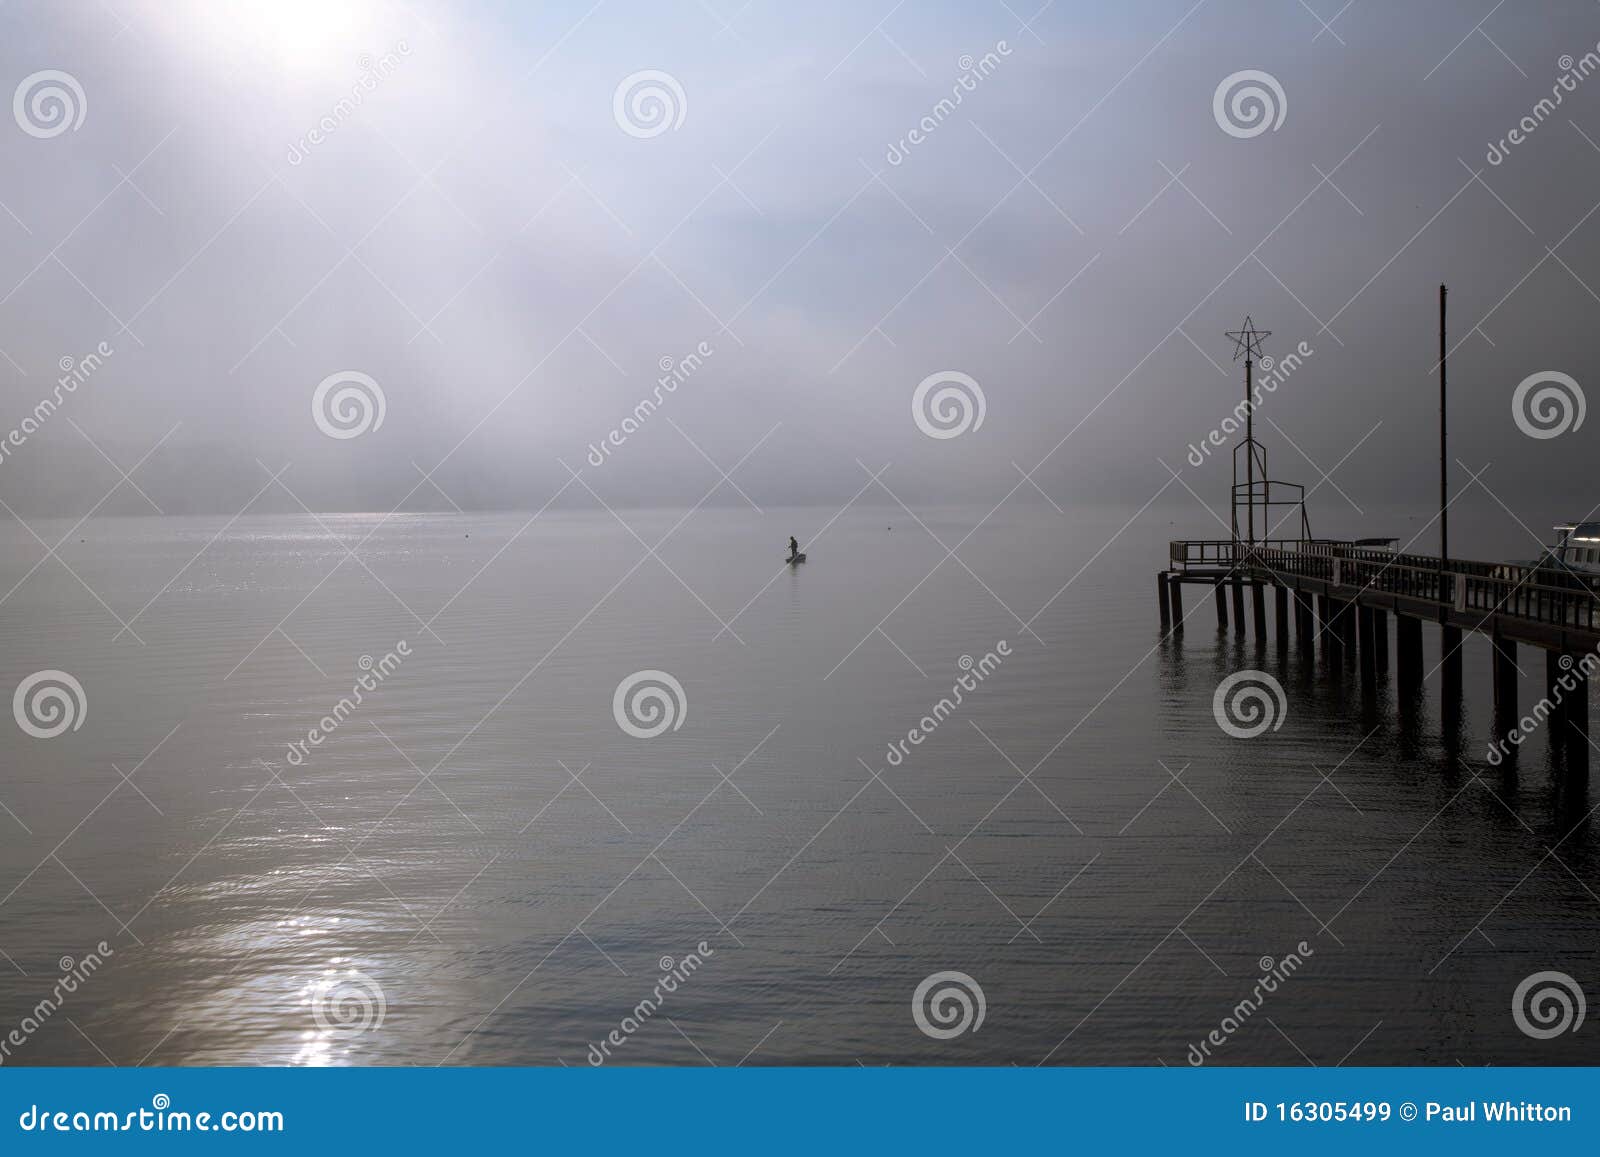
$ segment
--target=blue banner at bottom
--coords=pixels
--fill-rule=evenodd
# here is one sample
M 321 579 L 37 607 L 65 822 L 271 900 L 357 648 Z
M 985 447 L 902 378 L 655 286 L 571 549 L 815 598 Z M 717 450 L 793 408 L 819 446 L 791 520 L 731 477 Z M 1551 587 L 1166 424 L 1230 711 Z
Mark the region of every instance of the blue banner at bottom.
M 733 1147 L 760 1153 L 973 1153 L 1013 1144 L 1046 1151 L 1111 1144 L 1141 1152 L 1163 1145 L 1269 1145 L 1295 1152 L 1387 1152 L 1447 1145 L 1456 1153 L 1503 1151 L 1507 1144 L 1593 1145 L 1600 1140 L 1599 1069 L 1458 1069 L 808 1069 L 591 1071 L 554 1069 L 57 1069 L 0 1069 L 0 1150 L 18 1154 L 83 1143 L 120 1148 L 231 1144 L 290 1148 L 301 1153 L 397 1146 L 407 1151 L 501 1141 L 521 1152 L 553 1149 L 588 1154 Z

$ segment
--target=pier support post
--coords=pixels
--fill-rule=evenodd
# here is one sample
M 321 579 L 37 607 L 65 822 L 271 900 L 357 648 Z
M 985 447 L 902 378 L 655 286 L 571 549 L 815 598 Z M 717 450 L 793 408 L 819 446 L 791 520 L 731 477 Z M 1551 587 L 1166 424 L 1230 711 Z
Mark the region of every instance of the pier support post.
M 1296 623 L 1299 642 L 1303 648 L 1309 648 L 1315 637 L 1316 629 L 1315 611 L 1311 594 L 1297 590 L 1294 594 L 1296 613 Z
M 1545 697 L 1550 709 L 1544 725 L 1548 728 L 1549 744 L 1552 753 L 1562 752 L 1566 747 L 1569 736 L 1567 721 L 1567 705 L 1571 695 L 1560 683 L 1561 677 L 1569 670 L 1561 665 L 1562 655 L 1558 650 L 1545 650 L 1546 683 Z
M 1388 623 L 1388 612 L 1375 608 L 1372 612 L 1372 640 L 1376 669 L 1380 672 L 1387 672 L 1389 668 Z
M 1516 644 L 1498 633 L 1491 636 L 1495 727 L 1502 735 L 1517 724 L 1517 683 Z
M 1258 582 L 1252 582 L 1253 625 L 1257 642 L 1264 644 L 1266 640 L 1266 611 L 1264 583 Z
M 1175 574 L 1168 579 L 1174 635 L 1181 635 L 1184 627 L 1184 616 L 1182 602 L 1182 585 L 1180 577 Z
M 1339 603 L 1327 595 L 1317 595 L 1319 632 L 1324 660 L 1330 661 L 1342 652 L 1343 641 L 1337 617 Z
M 1242 635 L 1245 631 L 1245 620 L 1243 590 L 1243 583 L 1240 578 L 1236 577 L 1231 580 L 1232 607 L 1233 611 L 1235 633 Z
M 1324 656 L 1334 677 L 1340 677 L 1347 660 L 1355 656 L 1355 605 L 1335 597 L 1330 597 L 1328 609 L 1329 618 L 1324 629 Z
M 1374 614 L 1372 610 L 1360 604 L 1355 604 L 1357 634 L 1360 663 L 1363 679 L 1370 683 L 1375 681 L 1377 669 L 1374 640 Z
M 1288 650 L 1290 630 L 1288 603 L 1288 588 L 1281 586 L 1274 586 L 1276 635 L 1277 645 L 1282 650 Z
M 1422 625 L 1420 620 L 1404 614 L 1396 614 L 1396 646 L 1399 684 L 1402 694 L 1408 695 L 1414 692 L 1422 680 Z
M 1447 625 L 1441 625 L 1441 703 L 1444 716 L 1447 720 L 1459 718 L 1463 682 L 1462 633 L 1460 628 Z
M 1169 633 L 1171 628 L 1171 614 L 1168 576 L 1164 571 L 1157 575 L 1158 602 L 1161 630 L 1163 637 Z
M 1325 653 L 1330 656 L 1337 656 L 1342 659 L 1354 653 L 1356 642 L 1356 605 L 1334 597 L 1329 597 L 1324 618 Z
M 1218 628 L 1225 631 L 1228 625 L 1227 594 L 1225 584 L 1219 581 L 1215 586 L 1215 597 Z
M 1563 709 L 1566 737 L 1566 763 L 1570 774 L 1587 776 L 1590 762 L 1589 715 L 1589 681 L 1580 664 L 1582 656 L 1572 655 L 1573 664 L 1569 672 L 1578 682 L 1577 690 L 1567 695 Z

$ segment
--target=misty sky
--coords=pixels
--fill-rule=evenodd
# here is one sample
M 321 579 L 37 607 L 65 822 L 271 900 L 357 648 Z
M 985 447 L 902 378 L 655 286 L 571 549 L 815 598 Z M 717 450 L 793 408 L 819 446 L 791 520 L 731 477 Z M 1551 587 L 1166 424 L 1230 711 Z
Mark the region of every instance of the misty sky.
M 35 431 L 0 458 L 0 498 L 19 513 L 83 514 L 125 470 L 166 511 L 236 514 L 275 473 L 315 510 L 446 509 L 448 499 L 466 508 L 539 508 L 569 479 L 563 460 L 611 503 L 695 503 L 753 447 L 733 479 L 761 504 L 844 501 L 887 461 L 901 498 L 994 505 L 1029 471 L 1052 500 L 1145 503 L 1170 479 L 1161 459 L 1219 505 L 1229 477 L 1225 454 L 1196 469 L 1184 460 L 1240 393 L 1226 338 L 1248 312 L 1273 333 L 1266 351 L 1315 350 L 1260 411 L 1276 474 L 1315 484 L 1312 457 L 1360 503 L 1433 504 L 1437 284 L 1451 286 L 1453 451 L 1535 524 L 1600 502 L 1591 471 L 1600 416 L 1555 438 L 1527 437 L 1512 419 L 1512 393 L 1528 375 L 1553 370 L 1600 390 L 1600 75 L 1582 80 L 1494 165 L 1485 157 L 1600 39 L 1600 7 L 1586 0 L 1532 3 L 1215 0 L 1105 4 L 993 2 L 390 3 L 385 0 L 13 0 L 0 8 L 0 96 L 45 69 L 68 73 L 83 90 L 82 125 L 39 137 L 0 117 L 0 439 L 54 392 L 62 359 L 113 350 Z M 969 374 L 984 391 L 984 423 L 955 438 L 928 438 L 911 416 L 916 385 L 940 370 Z M 326 437 L 312 417 L 313 391 L 340 370 L 369 374 L 385 397 L 383 425 L 348 439 Z M 1242 69 L 1268 72 L 1283 88 L 1282 124 L 1253 136 L 1225 133 L 1212 108 L 1219 82 Z M 624 78 L 647 69 L 671 75 L 682 122 L 653 136 L 624 132 L 613 99 Z M 584 459 L 655 387 L 662 359 L 680 360 L 706 343 L 704 362 L 597 468 Z M 933 110 L 987 52 L 995 64 L 946 116 Z M 124 484 L 102 512 L 149 513 L 147 502 Z M 272 487 L 251 510 L 297 509 Z M 907 149 L 907 133 L 930 115 L 937 126 Z M 594 506 L 576 485 L 560 501 Z

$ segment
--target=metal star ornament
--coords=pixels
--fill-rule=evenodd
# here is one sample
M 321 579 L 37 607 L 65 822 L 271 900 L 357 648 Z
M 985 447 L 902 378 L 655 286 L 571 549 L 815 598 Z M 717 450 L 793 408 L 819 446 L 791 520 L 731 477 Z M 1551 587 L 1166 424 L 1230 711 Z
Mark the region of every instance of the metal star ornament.
M 1227 332 L 1225 336 L 1234 341 L 1236 347 L 1233 360 L 1237 361 L 1242 356 L 1257 361 L 1262 355 L 1261 347 L 1263 340 L 1271 335 L 1271 331 L 1262 331 L 1255 328 L 1251 317 L 1247 315 L 1244 325 L 1240 330 Z

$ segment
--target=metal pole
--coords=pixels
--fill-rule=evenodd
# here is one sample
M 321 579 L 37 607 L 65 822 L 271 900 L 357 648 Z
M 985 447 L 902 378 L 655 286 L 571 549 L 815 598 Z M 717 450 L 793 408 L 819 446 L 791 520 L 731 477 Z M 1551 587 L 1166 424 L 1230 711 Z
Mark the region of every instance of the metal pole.
M 1247 520 L 1248 544 L 1253 547 L 1254 543 L 1254 469 L 1253 408 L 1251 401 L 1253 361 L 1247 352 L 1245 363 L 1245 401 L 1247 421 L 1247 437 L 1245 446 L 1247 454 L 1247 492 L 1248 508 Z
M 1449 557 L 1448 525 L 1447 458 L 1446 310 L 1447 288 L 1442 282 L 1439 288 L 1439 346 L 1440 414 L 1439 421 L 1440 443 L 1440 547 L 1442 566 L 1447 566 Z

